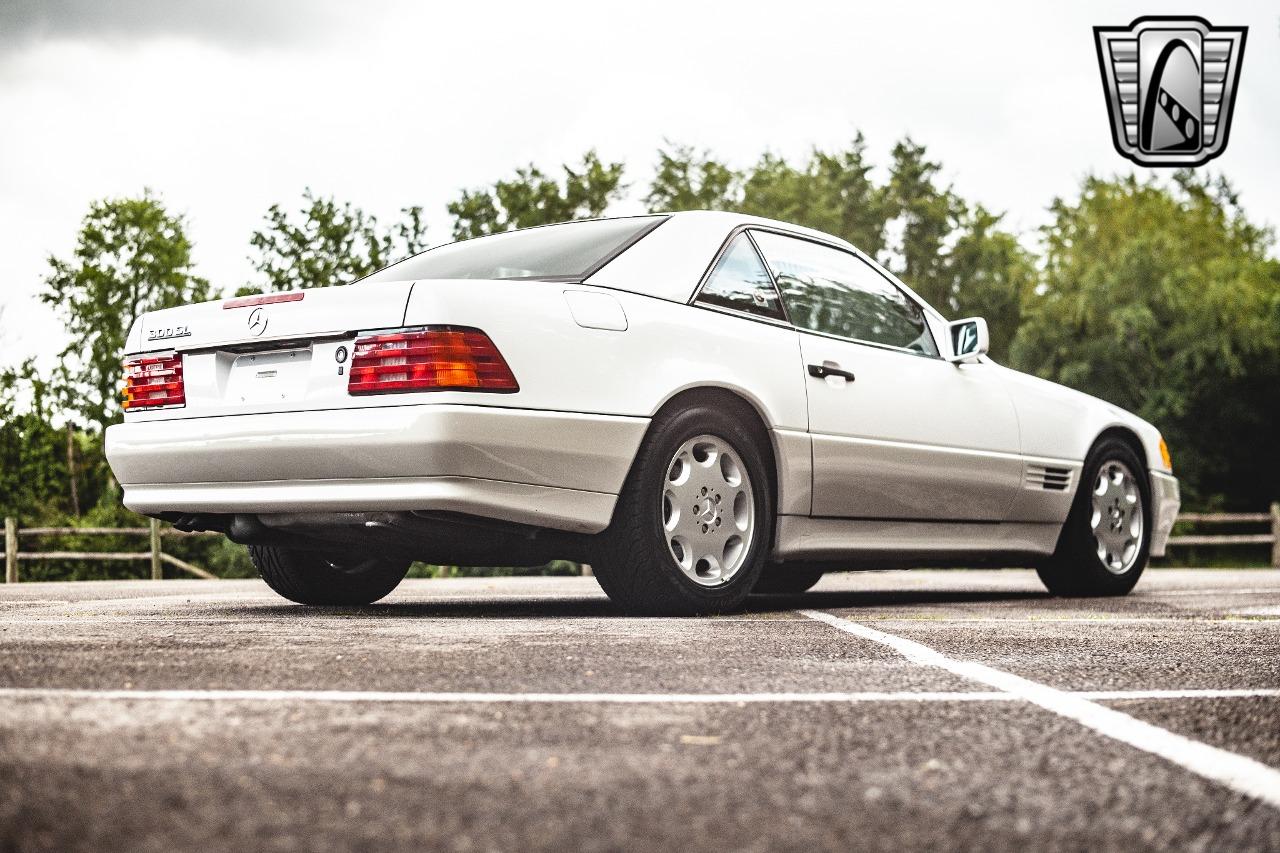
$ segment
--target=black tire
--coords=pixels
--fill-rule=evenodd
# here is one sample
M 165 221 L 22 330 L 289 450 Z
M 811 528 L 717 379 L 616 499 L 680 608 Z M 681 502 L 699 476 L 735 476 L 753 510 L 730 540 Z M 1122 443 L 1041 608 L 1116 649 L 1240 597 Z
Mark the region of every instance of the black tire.
M 1152 526 L 1150 481 L 1146 466 L 1128 443 L 1115 438 L 1105 438 L 1092 449 L 1085 462 L 1071 511 L 1061 533 L 1054 555 L 1036 569 L 1040 578 L 1051 593 L 1061 596 L 1115 596 L 1127 594 L 1137 583 L 1148 562 Z M 1135 560 L 1126 570 L 1119 572 L 1109 570 L 1099 555 L 1091 523 L 1093 511 L 1093 489 L 1103 468 L 1112 463 L 1121 463 L 1133 474 L 1141 498 L 1142 530 Z
M 369 604 L 388 595 L 406 575 L 411 561 L 389 559 L 336 549 L 332 551 L 297 550 L 270 546 L 249 546 L 249 553 L 262 578 L 275 592 L 292 601 L 305 605 L 324 606 Z
M 756 594 L 798 594 L 808 591 L 823 577 L 824 571 L 819 567 L 803 563 L 771 563 L 765 566 L 752 592 Z
M 684 409 L 668 411 L 655 418 L 638 452 L 619 499 L 609 528 L 595 539 L 593 566 L 597 580 L 610 598 L 626 613 L 649 615 L 692 615 L 730 612 L 740 607 L 754 586 L 769 551 L 774 520 L 773 486 L 761 448 L 767 440 L 750 410 L 731 405 L 696 404 Z M 684 443 L 702 435 L 709 435 L 726 443 L 737 455 L 750 477 L 754 520 L 739 566 L 726 582 L 705 587 L 685 574 L 671 553 L 663 525 L 663 499 L 671 459 Z

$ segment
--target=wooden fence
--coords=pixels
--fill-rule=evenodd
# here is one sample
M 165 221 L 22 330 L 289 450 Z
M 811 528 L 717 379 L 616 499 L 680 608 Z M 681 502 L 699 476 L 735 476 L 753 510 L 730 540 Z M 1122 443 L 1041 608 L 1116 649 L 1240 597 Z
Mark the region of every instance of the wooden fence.
M 19 560 L 145 561 L 150 561 L 152 579 L 163 579 L 163 565 L 169 565 L 191 575 L 206 579 L 216 579 L 216 575 L 164 552 L 162 548 L 162 540 L 167 537 L 221 536 L 218 532 L 187 533 L 163 526 L 152 518 L 149 527 L 123 528 L 59 527 L 19 528 L 15 518 L 5 518 L 4 562 L 6 584 L 19 581 Z M 130 535 L 149 537 L 149 550 L 137 552 L 25 551 L 19 550 L 20 539 L 48 536 L 74 536 Z
M 217 579 L 212 573 L 163 552 L 162 539 L 166 537 L 221 536 L 218 532 L 186 533 L 163 526 L 154 518 L 146 528 L 94 528 L 72 527 L 19 528 L 15 519 L 6 517 L 4 549 L 5 583 L 15 583 L 19 580 L 18 560 L 62 560 L 117 561 L 150 560 L 152 579 L 162 579 L 165 564 L 200 578 Z M 1270 533 L 1211 535 L 1196 534 L 1172 536 L 1167 543 L 1171 546 L 1214 546 L 1271 545 L 1271 566 L 1280 569 L 1280 503 L 1272 504 L 1268 513 L 1181 513 L 1178 518 L 1179 523 L 1204 524 L 1270 524 Z M 142 552 L 117 552 L 19 551 L 19 537 L 37 537 L 55 535 L 137 535 L 149 537 L 150 549 Z M 590 574 L 590 567 L 583 565 L 583 575 Z
M 1270 524 L 1270 533 L 1247 534 L 1203 535 L 1197 534 L 1172 536 L 1167 543 L 1172 547 L 1197 545 L 1212 546 L 1271 545 L 1271 566 L 1280 569 L 1280 503 L 1272 503 L 1269 513 L 1181 513 L 1178 517 L 1178 523 L 1209 524 Z

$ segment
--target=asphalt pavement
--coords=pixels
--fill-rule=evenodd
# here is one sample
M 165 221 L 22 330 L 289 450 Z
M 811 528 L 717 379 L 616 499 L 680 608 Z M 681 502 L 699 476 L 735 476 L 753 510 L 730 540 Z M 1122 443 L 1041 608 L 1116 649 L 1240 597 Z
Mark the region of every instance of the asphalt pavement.
M 1150 570 L 1131 596 L 1108 600 L 1051 599 L 1030 571 L 875 572 L 829 575 L 806 596 L 754 598 L 744 614 L 691 620 L 621 617 L 591 578 L 523 578 L 408 581 L 380 605 L 327 611 L 289 604 L 255 581 L 93 582 L 0 586 L 0 850 L 726 850 L 1079 849 L 1102 850 L 1280 850 L 1280 571 Z

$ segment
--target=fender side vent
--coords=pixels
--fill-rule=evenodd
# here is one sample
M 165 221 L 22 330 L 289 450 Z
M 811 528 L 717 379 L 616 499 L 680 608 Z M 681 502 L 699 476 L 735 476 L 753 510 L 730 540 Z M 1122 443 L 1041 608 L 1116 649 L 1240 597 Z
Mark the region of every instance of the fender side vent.
M 1025 479 L 1025 488 L 1057 491 L 1066 491 L 1070 488 L 1072 476 L 1071 469 L 1031 465 L 1027 467 Z

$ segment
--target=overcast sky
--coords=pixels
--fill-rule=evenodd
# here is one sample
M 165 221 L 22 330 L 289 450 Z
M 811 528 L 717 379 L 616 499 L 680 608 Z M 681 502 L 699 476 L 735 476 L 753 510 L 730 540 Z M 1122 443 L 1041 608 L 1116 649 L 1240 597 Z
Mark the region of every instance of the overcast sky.
M 1280 224 L 1280 10 L 1274 2 L 924 3 L 631 3 L 429 3 L 388 0 L 0 0 L 0 364 L 38 353 L 46 362 L 66 343 L 59 322 L 36 298 L 49 254 L 66 255 L 90 200 L 155 190 L 172 210 L 186 214 L 200 273 L 227 291 L 253 279 L 247 239 L 274 201 L 294 208 L 305 186 L 350 201 L 387 220 L 412 203 L 426 206 L 432 243 L 449 239 L 444 205 L 462 188 L 487 184 L 529 161 L 550 169 L 594 146 L 605 159 L 626 161 L 634 198 L 619 210 L 635 210 L 663 138 L 709 148 L 736 165 L 747 165 L 766 149 L 796 157 L 814 146 L 841 146 L 861 129 L 877 163 L 904 133 L 927 145 L 959 192 L 1007 214 L 1007 224 L 1025 234 L 1044 222 L 1053 196 L 1073 194 L 1083 174 L 1132 171 L 1112 146 L 1090 27 L 1126 24 L 1142 14 L 1200 14 L 1215 24 L 1250 26 L 1229 149 L 1208 167 L 1233 179 L 1252 218 Z

